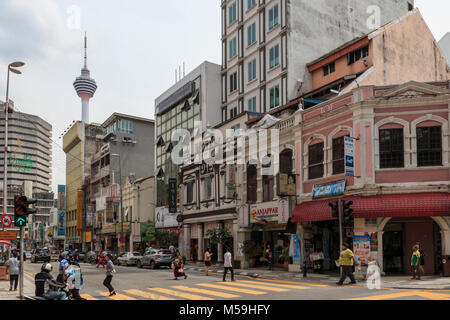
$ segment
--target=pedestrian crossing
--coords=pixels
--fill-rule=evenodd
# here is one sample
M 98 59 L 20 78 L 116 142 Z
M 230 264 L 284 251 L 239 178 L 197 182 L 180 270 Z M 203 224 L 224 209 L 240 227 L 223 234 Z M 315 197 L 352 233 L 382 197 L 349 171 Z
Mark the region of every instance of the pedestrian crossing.
M 311 289 L 311 285 L 296 285 L 293 282 L 289 284 L 277 282 L 272 282 L 263 280 L 265 281 L 256 280 L 252 281 L 248 280 L 239 280 L 231 282 L 217 282 L 199 283 L 187 285 L 173 285 L 166 288 L 156 287 L 147 288 L 142 290 L 138 289 L 134 289 L 122 290 L 113 296 L 109 296 L 109 292 L 99 292 L 102 300 L 106 299 L 119 300 L 139 300 L 143 299 L 158 300 L 207 300 L 228 299 L 251 298 L 247 296 L 260 296 L 268 294 Z M 88 300 L 96 300 L 95 294 L 82 294 L 82 297 Z

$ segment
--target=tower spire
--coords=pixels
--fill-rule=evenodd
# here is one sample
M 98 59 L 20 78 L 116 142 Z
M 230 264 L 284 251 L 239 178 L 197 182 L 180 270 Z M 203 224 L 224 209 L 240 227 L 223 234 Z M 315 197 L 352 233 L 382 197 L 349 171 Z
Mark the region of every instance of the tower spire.
M 84 47 L 85 51 L 84 60 L 84 69 L 87 69 L 87 32 L 85 32 L 85 36 L 84 40 L 85 44 Z

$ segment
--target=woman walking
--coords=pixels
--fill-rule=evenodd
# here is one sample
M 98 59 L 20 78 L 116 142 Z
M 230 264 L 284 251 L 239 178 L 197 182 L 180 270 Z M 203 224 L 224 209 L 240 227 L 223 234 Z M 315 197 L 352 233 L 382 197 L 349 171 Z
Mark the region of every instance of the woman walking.
M 269 270 L 272 270 L 272 259 L 273 257 L 271 248 L 269 243 L 267 246 L 266 253 L 266 257 L 268 261 L 268 266 Z
M 208 276 L 209 269 L 211 265 L 211 252 L 210 248 L 208 248 L 205 253 L 204 258 L 205 264 L 206 276 Z
M 116 295 L 116 293 L 114 289 L 111 284 L 111 283 L 113 276 L 113 272 L 115 272 L 114 263 L 113 265 L 111 253 L 110 255 L 109 253 L 105 256 L 105 260 L 107 261 L 105 273 L 106 273 L 106 277 L 103 283 L 104 286 L 108 288 L 110 295 L 111 296 Z

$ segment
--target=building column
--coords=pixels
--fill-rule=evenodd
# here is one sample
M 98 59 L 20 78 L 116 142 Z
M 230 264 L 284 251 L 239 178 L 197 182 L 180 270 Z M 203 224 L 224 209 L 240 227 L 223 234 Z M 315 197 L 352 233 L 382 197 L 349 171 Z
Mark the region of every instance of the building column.
M 323 229 L 323 235 L 322 239 L 328 239 L 328 245 L 327 243 L 328 249 L 328 260 L 324 260 L 323 263 L 323 267 L 325 270 L 329 270 L 331 266 L 330 245 L 330 241 L 331 243 L 330 237 L 331 233 L 329 229 Z
M 442 250 L 442 255 L 446 256 L 450 256 L 450 230 L 441 230 L 441 234 Z
M 217 261 L 219 263 L 223 263 L 224 261 L 224 259 L 223 254 L 224 256 L 223 250 L 223 246 L 220 242 L 217 246 L 217 250 L 218 254 Z
M 203 232 L 204 228 L 203 227 L 203 223 L 200 223 L 197 225 L 198 229 L 198 245 L 197 260 L 200 262 L 204 261 L 204 236 Z
M 239 227 L 238 226 L 238 220 L 233 220 L 232 232 L 233 240 L 233 244 L 234 260 L 237 260 L 238 249 L 237 242 L 238 244 L 238 239 L 237 235 Z
M 185 224 L 183 227 L 183 234 L 184 244 L 182 254 L 186 257 L 186 261 L 190 261 L 190 226 L 189 224 Z
M 384 270 L 383 253 L 383 237 L 384 231 L 378 229 L 377 235 L 378 243 L 377 259 L 378 265 L 380 269 L 380 274 L 384 276 L 385 274 Z

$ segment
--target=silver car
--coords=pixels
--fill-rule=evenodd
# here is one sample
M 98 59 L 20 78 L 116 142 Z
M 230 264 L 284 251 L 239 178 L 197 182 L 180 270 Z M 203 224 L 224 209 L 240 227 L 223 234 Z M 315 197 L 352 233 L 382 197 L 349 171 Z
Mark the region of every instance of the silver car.
M 137 260 L 142 258 L 142 255 L 138 252 L 128 252 L 123 254 L 118 257 L 118 264 L 121 265 L 135 265 Z
M 144 266 L 150 266 L 153 270 L 161 266 L 166 266 L 170 268 L 172 263 L 175 258 L 169 250 L 165 249 L 152 249 L 146 252 L 144 256 L 136 261 L 137 267 L 141 268 Z

